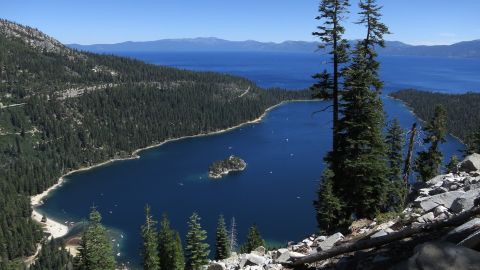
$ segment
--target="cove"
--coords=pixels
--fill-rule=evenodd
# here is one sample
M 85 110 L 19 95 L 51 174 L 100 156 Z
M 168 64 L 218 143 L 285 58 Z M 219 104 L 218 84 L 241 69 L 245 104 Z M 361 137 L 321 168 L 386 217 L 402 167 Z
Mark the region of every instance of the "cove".
M 289 241 L 294 241 L 316 231 L 315 215 L 312 204 L 323 167 L 323 158 L 331 144 L 331 115 L 327 112 L 311 114 L 326 107 L 328 102 L 289 102 L 270 111 L 260 123 L 250 124 L 221 134 L 177 140 L 139 153 L 140 159 L 119 161 L 90 170 L 69 175 L 62 187 L 53 192 L 38 210 L 57 220 L 78 222 L 87 217 L 91 206 L 95 204 L 103 215 L 103 222 L 114 232 L 115 244 L 119 243 L 117 260 L 135 266 L 140 265 L 140 227 L 144 220 L 143 209 L 146 203 L 151 205 L 154 216 L 159 219 L 162 213 L 167 213 L 173 226 L 184 238 L 187 228 L 187 219 L 196 210 L 202 218 L 202 226 L 207 230 L 209 243 L 213 249 L 216 222 L 219 214 L 224 214 L 228 224 L 232 216 L 236 219 L 240 243 L 244 240 L 247 230 L 253 223 L 257 224 L 264 238 L 272 245 L 281 245 Z M 309 78 L 313 63 L 306 64 L 307 70 L 295 70 L 291 75 L 284 66 L 293 62 L 300 66 L 305 58 L 289 56 L 284 59 L 274 55 L 262 56 L 264 60 L 257 62 L 258 56 L 243 57 L 227 55 L 221 60 L 206 54 L 190 60 L 195 63 L 165 63 L 173 66 L 242 74 L 266 87 L 287 84 L 292 88 L 306 87 L 310 82 L 299 78 Z M 391 59 L 386 62 L 387 78 L 393 78 L 386 84 L 393 90 L 400 82 L 407 86 L 419 85 L 423 88 L 443 89 L 436 80 L 448 66 L 465 65 L 464 61 L 443 60 L 416 63 L 415 70 L 431 70 L 432 75 L 424 74 L 423 80 L 418 76 L 408 80 L 409 70 L 404 60 Z M 237 155 L 247 162 L 247 170 L 232 174 L 220 180 L 207 179 L 208 167 L 213 161 L 225 158 L 232 154 Z M 417 119 L 402 103 L 384 96 L 384 107 L 389 118 L 397 117 L 404 129 L 408 129 Z M 458 81 L 468 75 L 467 69 L 451 69 L 451 77 L 443 79 L 449 89 L 465 89 Z M 457 140 L 449 136 L 446 144 L 441 146 L 446 159 L 463 149 L 463 145 Z M 476 76 L 472 75 L 468 81 L 470 89 L 477 89 Z M 438 61 L 447 63 L 438 73 L 433 74 Z M 415 150 L 420 151 L 426 147 L 418 144 Z M 469 64 L 478 65 L 477 61 Z

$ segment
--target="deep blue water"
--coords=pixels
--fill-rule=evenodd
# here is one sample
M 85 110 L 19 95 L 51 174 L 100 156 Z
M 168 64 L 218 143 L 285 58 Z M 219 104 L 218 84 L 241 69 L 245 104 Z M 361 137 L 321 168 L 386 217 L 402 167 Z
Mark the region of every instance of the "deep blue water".
M 224 214 L 227 220 L 235 216 L 242 241 L 251 223 L 257 223 L 264 237 L 271 243 L 283 244 L 290 240 L 297 240 L 315 231 L 315 221 L 312 203 L 323 166 L 322 158 L 330 146 L 330 113 L 319 113 L 312 117 L 312 112 L 324 108 L 328 102 L 295 102 L 278 107 L 271 111 L 261 123 L 248 125 L 223 134 L 186 139 L 168 143 L 160 147 L 140 152 L 141 159 L 121 161 L 88 171 L 68 176 L 68 181 L 41 206 L 40 210 L 60 220 L 78 221 L 87 216 L 91 205 L 96 204 L 104 217 L 104 223 L 117 232 L 116 243 L 120 243 L 120 261 L 138 264 L 140 243 L 139 229 L 143 219 L 143 208 L 146 203 L 150 204 L 157 218 L 164 212 L 168 213 L 173 226 L 184 236 L 187 228 L 186 223 L 193 210 L 202 216 L 202 224 L 209 234 L 209 242 L 213 244 L 216 221 L 219 214 Z M 196 53 L 176 54 L 150 54 L 130 55 L 152 63 L 168 65 L 187 69 L 217 71 L 244 76 L 264 87 L 306 88 L 311 84 L 310 76 L 316 69 L 318 61 L 301 54 L 290 55 L 272 54 Z M 456 93 L 471 90 L 480 90 L 480 79 L 472 71 L 480 69 L 480 61 L 458 59 L 406 58 L 383 58 L 383 77 L 389 90 L 407 87 L 447 91 Z M 235 154 L 245 159 L 249 166 L 244 172 L 232 174 L 219 181 L 213 181 L 207 178 L 208 167 L 213 161 L 224 158 L 231 154 Z M 398 118 L 404 128 L 409 128 L 416 119 L 401 102 L 384 97 L 385 109 L 388 116 Z M 447 143 L 441 146 L 446 158 L 462 149 L 462 144 L 450 136 Z M 417 146 L 417 150 L 422 150 L 423 146 Z

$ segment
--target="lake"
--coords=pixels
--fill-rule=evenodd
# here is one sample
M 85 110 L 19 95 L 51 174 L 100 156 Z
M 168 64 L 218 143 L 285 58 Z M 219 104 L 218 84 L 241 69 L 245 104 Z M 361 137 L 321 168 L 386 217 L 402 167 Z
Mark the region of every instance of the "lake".
M 134 265 L 139 265 L 140 239 L 139 230 L 144 219 L 143 208 L 147 202 L 158 219 L 163 213 L 168 213 L 172 225 L 185 237 L 188 217 L 196 210 L 202 218 L 202 225 L 207 230 L 209 243 L 213 246 L 216 223 L 219 214 L 224 214 L 228 224 L 232 216 L 236 218 L 240 241 L 244 240 L 247 230 L 253 223 L 257 224 L 264 238 L 272 245 L 281 245 L 291 240 L 298 240 L 316 231 L 316 223 L 312 204 L 323 167 L 323 157 L 331 145 L 331 115 L 326 112 L 312 116 L 312 112 L 324 108 L 328 102 L 291 102 L 273 109 L 260 123 L 247 125 L 222 134 L 185 139 L 168 143 L 163 146 L 140 152 L 141 159 L 120 161 L 101 167 L 68 176 L 65 184 L 50 195 L 46 203 L 37 208 L 49 216 L 62 221 L 79 221 L 87 217 L 90 207 L 95 204 L 103 215 L 103 221 L 115 234 L 119 255 L 117 260 Z M 166 65 L 187 69 L 215 71 L 244 76 L 264 87 L 282 87 L 295 89 L 308 87 L 312 82 L 310 75 L 320 68 L 321 57 L 306 54 L 232 53 L 185 53 L 135 54 L 123 53 L 151 63 Z M 399 57 L 383 57 L 382 77 L 386 82 L 387 91 L 408 87 L 453 92 L 480 91 L 480 80 L 473 70 L 480 70 L 479 60 Z M 238 155 L 248 163 L 246 171 L 232 174 L 220 180 L 214 181 L 207 178 L 208 167 L 213 161 L 225 158 L 232 154 Z M 389 117 L 397 118 L 406 130 L 417 120 L 405 106 L 396 100 L 384 97 L 385 110 Z M 442 147 L 446 160 L 464 147 L 459 141 L 450 136 Z M 417 146 L 416 151 L 423 150 L 425 146 Z

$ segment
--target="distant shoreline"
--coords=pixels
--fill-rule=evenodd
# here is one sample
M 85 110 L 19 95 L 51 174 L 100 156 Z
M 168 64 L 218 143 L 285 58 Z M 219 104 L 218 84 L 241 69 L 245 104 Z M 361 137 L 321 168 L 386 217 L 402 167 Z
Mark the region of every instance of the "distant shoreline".
M 248 121 L 229 128 L 214 131 L 206 133 L 202 133 L 195 135 L 189 135 L 176 138 L 167 139 L 159 143 L 154 144 L 134 150 L 130 156 L 122 158 L 115 158 L 99 163 L 90 166 L 84 167 L 70 171 L 59 178 L 56 184 L 53 185 L 46 190 L 39 194 L 31 196 L 31 205 L 33 209 L 31 218 L 41 223 L 42 214 L 37 210 L 35 208 L 43 203 L 43 200 L 53 191 L 61 186 L 66 181 L 65 177 L 73 174 L 79 172 L 87 171 L 96 168 L 104 166 L 117 161 L 131 160 L 140 158 L 139 153 L 146 150 L 158 147 L 170 142 L 191 138 L 208 136 L 221 134 L 241 127 L 247 125 L 261 122 L 266 115 L 272 110 L 287 103 L 302 102 L 319 102 L 322 100 L 312 100 L 293 100 L 283 101 L 266 109 L 261 116 L 253 120 Z M 58 221 L 53 220 L 47 217 L 47 221 L 45 230 L 52 235 L 53 238 L 57 238 L 65 236 L 69 231 L 67 226 Z

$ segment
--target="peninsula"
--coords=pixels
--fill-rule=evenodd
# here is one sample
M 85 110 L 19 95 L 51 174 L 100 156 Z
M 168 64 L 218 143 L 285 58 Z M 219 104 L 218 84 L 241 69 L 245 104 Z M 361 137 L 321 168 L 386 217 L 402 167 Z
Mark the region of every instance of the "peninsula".
M 209 168 L 209 177 L 214 179 L 218 179 L 223 177 L 223 176 L 227 175 L 231 172 L 236 171 L 243 171 L 246 167 L 247 165 L 245 161 L 240 158 L 233 155 L 232 155 L 227 158 L 223 160 L 215 161 Z

